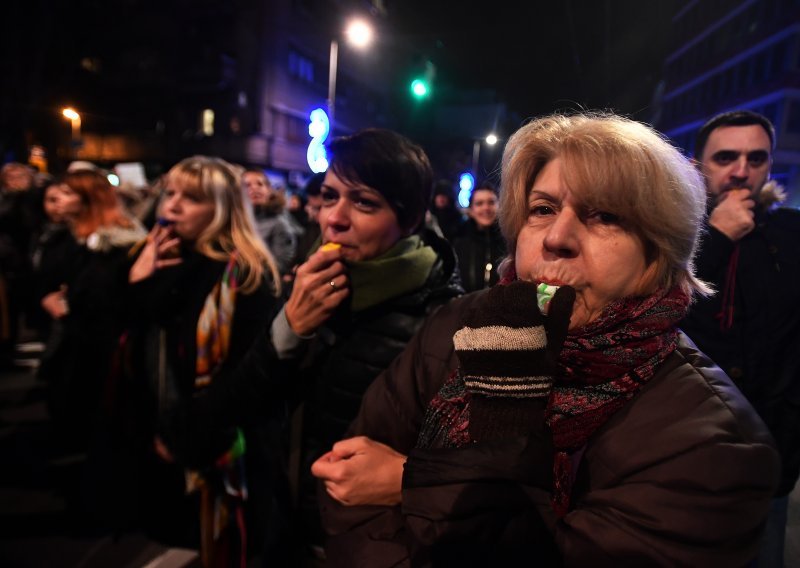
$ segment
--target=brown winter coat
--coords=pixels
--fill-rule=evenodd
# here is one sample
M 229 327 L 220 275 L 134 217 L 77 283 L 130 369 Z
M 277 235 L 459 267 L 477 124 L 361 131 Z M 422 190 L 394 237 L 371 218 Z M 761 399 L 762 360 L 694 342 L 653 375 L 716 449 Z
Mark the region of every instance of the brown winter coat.
M 668 358 L 639 393 L 592 436 L 582 457 L 572 495 L 573 508 L 562 520 L 556 520 L 549 504 L 548 487 L 537 487 L 525 475 L 527 464 L 513 441 L 503 447 L 443 451 L 415 450 L 406 465 L 402 507 L 342 507 L 326 496 L 321 500 L 323 522 L 329 534 L 328 556 L 331 566 L 395 566 L 430 562 L 430 547 L 445 541 L 453 550 L 462 545 L 491 557 L 501 545 L 539 565 L 546 564 L 547 549 L 555 550 L 555 562 L 570 566 L 604 565 L 645 566 L 742 566 L 755 556 L 770 498 L 778 481 L 779 459 L 764 424 L 727 376 L 682 336 L 678 350 Z M 407 455 L 414 449 L 426 406 L 456 365 L 451 342 L 462 313 L 480 292 L 452 302 L 432 316 L 403 353 L 369 388 L 349 434 L 366 435 Z M 481 565 L 479 553 L 466 564 Z

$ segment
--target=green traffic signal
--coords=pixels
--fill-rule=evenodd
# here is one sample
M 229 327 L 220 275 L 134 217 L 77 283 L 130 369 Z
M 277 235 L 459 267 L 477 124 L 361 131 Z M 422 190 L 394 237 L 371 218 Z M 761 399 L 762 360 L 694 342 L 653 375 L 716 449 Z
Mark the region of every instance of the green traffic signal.
M 424 98 L 428 96 L 430 91 L 428 84 L 422 79 L 414 79 L 411 84 L 411 90 L 412 94 L 415 98 L 420 99 Z

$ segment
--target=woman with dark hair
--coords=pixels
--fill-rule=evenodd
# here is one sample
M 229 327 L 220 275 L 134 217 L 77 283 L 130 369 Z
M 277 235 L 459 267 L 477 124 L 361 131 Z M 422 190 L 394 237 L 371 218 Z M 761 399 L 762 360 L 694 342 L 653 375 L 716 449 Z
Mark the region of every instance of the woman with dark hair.
M 300 505 L 308 523 L 317 526 L 316 483 L 309 472 L 310 465 L 341 437 L 360 406 L 361 396 L 377 374 L 388 366 L 425 319 L 434 309 L 460 293 L 451 246 L 431 232 L 419 233 L 430 198 L 432 175 L 428 159 L 422 149 L 399 134 L 385 130 L 372 129 L 334 140 L 330 147 L 331 163 L 321 187 L 322 206 L 319 217 L 322 246 L 297 269 L 292 293 L 272 327 L 272 341 L 280 357 L 294 360 L 297 370 L 295 387 L 306 392 L 302 441 Z

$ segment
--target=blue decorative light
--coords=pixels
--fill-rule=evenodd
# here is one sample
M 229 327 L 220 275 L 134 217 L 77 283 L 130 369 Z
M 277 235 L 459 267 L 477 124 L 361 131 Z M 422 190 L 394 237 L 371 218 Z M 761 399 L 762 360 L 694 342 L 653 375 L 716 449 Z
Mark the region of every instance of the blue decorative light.
M 460 207 L 464 208 L 469 207 L 469 202 L 475 183 L 474 177 L 471 173 L 465 172 L 460 175 L 459 180 L 459 188 L 460 188 L 457 199 Z
M 317 173 L 325 172 L 329 166 L 326 150 L 324 144 L 330 132 L 330 122 L 327 113 L 321 108 L 316 108 L 309 115 L 310 122 L 308 128 L 309 134 L 312 138 L 307 151 L 307 161 L 312 172 Z

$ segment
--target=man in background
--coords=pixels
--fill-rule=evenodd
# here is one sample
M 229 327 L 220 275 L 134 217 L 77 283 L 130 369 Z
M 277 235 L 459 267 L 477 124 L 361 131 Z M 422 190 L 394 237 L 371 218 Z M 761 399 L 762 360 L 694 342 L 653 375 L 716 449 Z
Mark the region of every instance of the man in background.
M 758 412 L 775 438 L 783 463 L 780 485 L 773 502 L 758 563 L 759 567 L 782 566 L 788 499 L 800 472 L 800 298 L 800 211 L 775 206 L 786 198 L 784 192 L 769 179 L 775 145 L 775 128 L 763 115 L 748 111 L 733 111 L 713 117 L 698 132 L 695 153 L 697 164 L 706 179 L 709 211 L 707 231 L 696 259 L 698 277 L 714 286 L 717 292 L 714 296 L 697 300 L 681 326 L 691 339 L 729 375 Z

